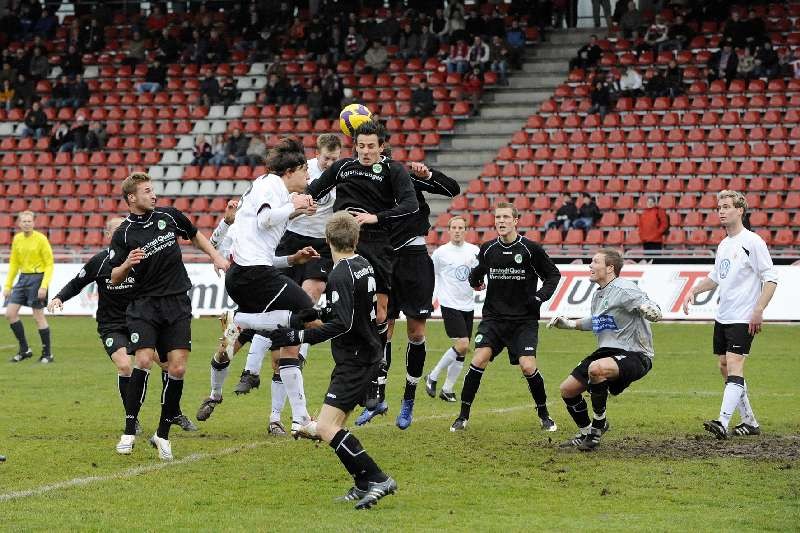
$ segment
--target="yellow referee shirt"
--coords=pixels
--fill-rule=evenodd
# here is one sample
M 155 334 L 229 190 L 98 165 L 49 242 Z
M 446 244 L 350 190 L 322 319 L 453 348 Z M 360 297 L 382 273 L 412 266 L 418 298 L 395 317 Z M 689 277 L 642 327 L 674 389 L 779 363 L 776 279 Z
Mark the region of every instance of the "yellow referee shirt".
M 18 272 L 25 274 L 44 273 L 40 288 L 47 288 L 52 278 L 54 267 L 54 260 L 52 250 L 46 236 L 42 233 L 34 230 L 28 237 L 22 232 L 16 234 L 12 242 L 9 270 L 5 285 L 5 289 L 11 289 Z

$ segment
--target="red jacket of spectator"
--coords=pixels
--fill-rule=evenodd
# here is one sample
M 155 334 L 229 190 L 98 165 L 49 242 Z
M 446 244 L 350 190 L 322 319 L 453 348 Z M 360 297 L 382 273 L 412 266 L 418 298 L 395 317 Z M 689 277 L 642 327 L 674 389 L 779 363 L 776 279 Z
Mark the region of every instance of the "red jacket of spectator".
M 664 209 L 656 206 L 650 208 L 646 208 L 639 217 L 639 235 L 642 242 L 653 243 L 663 243 L 664 237 L 669 227 L 668 217 Z

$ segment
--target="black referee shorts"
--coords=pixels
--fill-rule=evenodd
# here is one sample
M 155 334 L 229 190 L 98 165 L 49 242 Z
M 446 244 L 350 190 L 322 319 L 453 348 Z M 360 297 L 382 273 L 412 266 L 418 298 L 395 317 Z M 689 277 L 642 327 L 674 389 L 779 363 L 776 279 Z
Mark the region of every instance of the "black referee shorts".
M 749 333 L 749 325 L 746 323 L 723 324 L 715 321 L 713 336 L 713 353 L 716 355 L 724 355 L 727 353 L 732 353 L 744 356 L 749 354 L 751 346 L 754 336 Z
M 581 361 L 579 365 L 574 368 L 571 375 L 584 384 L 589 385 L 589 366 L 593 361 L 610 357 L 616 362 L 619 368 L 619 375 L 617 379 L 608 381 L 609 392 L 613 395 L 618 395 L 634 382 L 644 377 L 652 368 L 652 359 L 643 353 L 626 351 L 616 348 L 600 348 Z
M 381 230 L 375 231 L 362 227 L 356 249 L 356 252 L 367 260 L 371 265 L 375 273 L 376 287 L 376 293 L 383 294 L 390 294 L 392 275 L 392 259 L 394 255 L 394 251 L 391 245 L 387 231 Z
M 519 362 L 519 357 L 526 356 L 536 356 L 538 341 L 538 319 L 507 320 L 490 318 L 484 318 L 479 324 L 475 341 L 475 348 L 491 348 L 491 361 L 505 349 L 508 349 L 509 363 L 516 366 Z
M 126 312 L 127 326 L 130 333 L 130 345 L 134 353 L 140 349 L 152 348 L 157 350 L 160 360 L 166 362 L 168 353 L 173 350 L 182 349 L 191 350 L 191 300 L 186 293 L 177 295 L 144 297 L 133 300 L 129 305 Z
M 33 309 L 41 309 L 47 306 L 47 294 L 42 300 L 38 296 L 38 291 L 41 285 L 44 275 L 43 273 L 21 273 L 15 285 L 14 285 L 5 305 L 15 304 L 30 307 Z
M 395 255 L 392 266 L 392 279 L 388 307 L 388 318 L 397 319 L 401 311 L 407 318 L 420 319 L 426 319 L 430 317 L 433 310 L 432 302 L 435 283 L 435 275 L 432 261 L 426 250 L 418 254 Z
M 330 248 L 324 238 L 316 238 L 302 235 L 286 230 L 275 252 L 275 256 L 288 256 L 307 246 L 311 246 L 320 254 L 320 258 L 312 260 L 301 265 L 295 265 L 281 271 L 300 285 L 307 279 L 326 281 L 333 266 L 333 262 Z
M 226 274 L 225 283 L 226 291 L 230 297 L 238 306 L 240 312 L 249 313 L 259 313 L 276 310 L 285 310 L 296 311 L 313 307 L 313 303 L 310 298 L 295 281 L 283 274 L 276 268 L 269 266 L 241 266 L 233 263 Z
M 369 386 L 378 373 L 380 363 L 363 365 L 355 362 L 349 363 L 338 363 L 334 366 L 331 376 L 331 380 L 323 403 L 339 409 L 346 413 L 351 411 L 360 405 L 364 405 Z
M 121 348 L 126 348 L 128 354 L 133 356 L 134 352 L 130 344 L 130 336 L 128 328 L 123 324 L 118 325 L 98 325 L 98 332 L 100 339 L 109 358 Z
M 472 336 L 474 317 L 474 311 L 463 311 L 442 306 L 441 311 L 442 317 L 444 321 L 444 325 L 447 336 L 452 339 L 465 338 L 471 338 Z

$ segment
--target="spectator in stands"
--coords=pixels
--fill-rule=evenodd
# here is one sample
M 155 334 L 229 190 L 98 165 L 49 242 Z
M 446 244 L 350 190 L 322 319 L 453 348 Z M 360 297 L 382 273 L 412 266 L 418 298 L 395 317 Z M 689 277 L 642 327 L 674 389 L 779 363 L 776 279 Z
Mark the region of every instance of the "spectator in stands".
M 167 28 L 168 20 L 165 14 L 163 13 L 160 5 L 156 3 L 153 6 L 151 14 L 148 17 L 146 23 L 146 28 L 149 34 L 153 37 L 160 34 L 163 30 Z
M 432 57 L 436 57 L 439 51 L 440 41 L 438 37 L 430 31 L 428 25 L 422 25 L 419 40 L 419 46 L 421 57 L 424 61 Z
M 403 26 L 402 30 L 399 37 L 399 45 L 400 49 L 397 54 L 399 58 L 407 59 L 420 57 L 421 53 L 420 46 L 420 36 L 417 32 L 413 30 L 411 24 L 407 22 Z
M 0 108 L 10 111 L 13 108 L 14 96 L 15 93 L 13 85 L 11 81 L 7 79 L 4 79 L 0 88 Z
M 62 75 L 53 87 L 50 96 L 49 105 L 58 109 L 65 107 L 71 104 L 71 84 L 67 75 Z
M 748 47 L 754 50 L 768 40 L 767 36 L 766 27 L 764 20 L 756 14 L 756 12 L 751 8 L 748 12 L 748 19 L 746 20 L 747 38 L 746 38 Z
M 599 114 L 602 120 L 604 118 L 611 106 L 611 92 L 610 87 L 606 80 L 601 77 L 593 82 L 590 96 L 591 106 L 588 111 L 589 114 Z
M 629 65 L 626 70 L 624 75 L 620 79 L 619 86 L 621 94 L 625 96 L 634 97 L 641 96 L 643 93 L 643 80 L 635 66 Z
M 462 39 L 466 42 L 468 35 L 466 31 L 466 9 L 462 0 L 456 0 L 452 2 L 449 2 L 444 14 L 447 21 L 447 30 L 450 42 L 456 41 Z
M 92 17 L 87 25 L 80 29 L 79 38 L 80 43 L 83 52 L 95 53 L 104 49 L 106 45 L 105 40 L 105 33 L 103 28 L 96 17 Z
M 22 129 L 22 133 L 23 137 L 33 137 L 38 139 L 45 135 L 48 126 L 47 117 L 38 101 L 34 101 L 24 118 L 24 125 Z
M 644 43 L 647 48 L 652 49 L 655 53 L 659 53 L 664 45 L 668 42 L 668 33 L 669 29 L 662 16 L 657 14 L 653 22 L 648 28 L 644 36 Z
M 553 27 L 556 29 L 561 29 L 564 27 L 564 23 L 569 20 L 569 14 L 570 0 L 552 0 L 553 20 L 554 18 Z
M 785 77 L 791 77 L 800 78 L 795 65 L 800 58 L 788 47 L 780 48 L 778 55 L 779 75 Z
M 316 82 L 312 87 L 310 92 L 307 97 L 306 102 L 309 112 L 309 118 L 312 122 L 312 123 L 326 115 L 324 105 L 324 100 L 321 86 Z
M 180 46 L 178 42 L 170 33 L 169 28 L 164 28 L 159 35 L 155 52 L 156 57 L 165 65 L 173 63 L 178 59 L 179 55 Z
M 267 156 L 267 146 L 263 137 L 259 136 L 254 136 L 250 141 L 246 152 L 248 164 L 253 167 L 265 164 Z
M 217 154 L 213 157 L 212 161 L 216 166 L 227 165 L 248 165 L 247 152 L 250 140 L 242 132 L 239 128 L 235 128 L 229 137 L 223 151 Z
M 323 95 L 323 104 L 326 115 L 332 118 L 337 116 L 343 106 L 341 105 L 344 97 L 344 86 L 340 78 L 337 76 L 332 68 L 327 68 L 324 72 L 321 82 L 321 86 Z
M 734 50 L 730 41 L 724 41 L 722 49 L 714 53 L 711 57 L 708 63 L 708 78 L 709 82 L 719 79 L 724 79 L 728 82 L 735 78 L 738 67 L 738 57 Z
M 645 250 L 661 250 L 664 240 L 669 228 L 669 220 L 665 210 L 657 206 L 657 198 L 650 195 L 647 199 L 647 207 L 640 215 L 638 221 L 638 227 L 639 235 Z
M 606 21 L 606 27 L 611 28 L 612 24 L 611 18 L 612 12 L 609 0 L 592 0 L 592 5 L 594 28 L 601 28 L 600 11 L 601 6 L 603 10 L 603 15 Z
M 32 55 L 30 63 L 30 74 L 32 80 L 37 81 L 47 78 L 50 70 L 50 65 L 47 57 L 42 53 L 42 49 L 38 47 L 34 47 L 32 51 Z
M 578 218 L 572 221 L 571 226 L 574 229 L 579 229 L 584 230 L 584 233 L 590 229 L 599 221 L 602 216 L 602 214 L 594 199 L 590 194 L 586 192 L 582 194 L 582 201 L 581 206 L 578 211 Z
M 347 34 L 344 39 L 344 52 L 346 57 L 351 60 L 354 61 L 361 58 L 365 48 L 365 42 L 363 37 L 357 33 L 355 26 L 350 26 Z
M 133 34 L 132 39 L 128 41 L 124 54 L 126 54 L 122 61 L 123 64 L 133 67 L 145 61 L 146 57 L 146 44 L 143 37 L 139 31 L 135 31 Z
M 90 90 L 88 85 L 83 76 L 79 74 L 75 77 L 75 81 L 70 86 L 71 105 L 75 108 L 83 107 L 89 100 L 90 96 Z
M 9 81 L 13 84 L 16 80 L 17 76 L 17 71 L 13 68 L 12 63 L 7 60 L 3 60 L 2 69 L 0 69 L 0 83 L 5 81 Z
M 58 19 L 49 9 L 44 9 L 38 21 L 34 24 L 33 31 L 36 34 L 46 39 L 52 39 L 58 26 Z
M 75 46 L 71 45 L 68 49 L 67 53 L 62 57 L 60 65 L 63 74 L 70 76 L 75 76 L 79 74 L 83 74 L 84 67 L 83 64 L 82 56 Z
M 389 62 L 389 55 L 387 49 L 381 41 L 372 41 L 364 56 L 365 65 L 362 72 L 365 73 L 379 73 L 385 71 Z
M 207 140 L 204 135 L 201 134 L 197 136 L 193 151 L 193 159 L 191 164 L 193 165 L 202 167 L 209 163 L 213 155 L 213 150 L 211 145 Z
M 23 73 L 18 73 L 14 88 L 15 93 L 14 98 L 14 107 L 21 108 L 27 108 L 31 107 L 32 102 L 40 100 L 35 91 L 35 88 L 31 80 L 26 77 Z
M 480 68 L 481 72 L 486 72 L 490 65 L 490 47 L 483 41 L 481 37 L 476 35 L 473 39 L 473 43 L 470 47 L 468 53 L 468 58 L 469 66 L 474 69 L 476 67 Z
M 191 41 L 183 53 L 186 62 L 192 62 L 198 65 L 203 65 L 208 63 L 209 41 L 199 30 L 196 29 L 192 31 Z
M 324 57 L 328 49 L 328 41 L 325 34 L 321 31 L 317 31 L 316 29 L 310 29 L 308 37 L 305 46 L 306 51 L 310 60 L 317 60 L 322 57 Z
M 445 61 L 448 73 L 459 73 L 463 74 L 468 71 L 470 65 L 468 60 L 469 48 L 464 40 L 458 40 L 450 45 L 449 53 Z
M 751 30 L 749 24 L 745 21 L 741 20 L 739 10 L 735 8 L 731 10 L 729 19 L 725 22 L 723 34 L 723 42 L 731 42 L 734 48 L 740 48 L 746 46 L 751 35 Z
M 621 17 L 619 22 L 623 35 L 627 39 L 637 39 L 641 28 L 643 24 L 642 14 L 637 7 L 635 1 L 632 0 L 627 3 L 627 9 Z
M 98 121 L 91 121 L 86 137 L 86 149 L 89 151 L 98 151 L 103 149 L 108 139 L 108 135 L 104 124 Z
M 758 78 L 775 78 L 779 73 L 780 69 L 778 56 L 772 46 L 771 42 L 767 40 L 756 50 L 754 75 Z
M 66 152 L 74 152 L 78 150 L 84 150 L 87 145 L 86 141 L 89 128 L 84 115 L 78 115 L 70 130 L 71 145 L 62 145 L 59 151 Z
M 426 117 L 431 115 L 435 107 L 435 103 L 432 91 L 428 86 L 427 80 L 423 78 L 420 82 L 418 88 L 413 91 L 411 98 L 411 116 Z
M 208 40 L 207 49 L 207 59 L 209 63 L 216 64 L 222 63 L 226 61 L 229 55 L 229 49 L 225 39 L 217 29 L 212 29 Z
M 200 92 L 203 105 L 208 106 L 214 105 L 219 101 L 220 95 L 220 86 L 218 81 L 211 69 L 206 69 L 204 78 L 200 81 Z
M 742 51 L 742 55 L 738 56 L 737 73 L 737 78 L 746 80 L 752 78 L 756 67 L 755 58 L 748 47 L 744 47 Z
M 510 53 L 505 43 L 501 37 L 497 36 L 493 36 L 490 48 L 490 70 L 498 74 L 500 83 L 502 85 L 508 85 L 508 79 L 509 61 Z
M 680 15 L 675 16 L 675 22 L 668 27 L 667 40 L 661 43 L 658 51 L 673 50 L 681 50 L 687 48 L 693 36 L 693 30 L 684 22 L 684 18 Z
M 228 76 L 225 79 L 220 91 L 220 95 L 223 105 L 230 106 L 234 104 L 239 98 L 240 94 L 236 86 L 236 83 L 232 77 Z
M 579 49 L 576 56 L 569 61 L 569 69 L 571 71 L 577 68 L 586 69 L 596 66 L 602 55 L 602 50 L 598 44 L 598 40 L 597 35 L 591 35 L 590 41 Z
M 469 96 L 472 108 L 471 112 L 473 116 L 477 116 L 479 113 L 480 100 L 482 95 L 483 90 L 484 78 L 482 73 L 480 67 L 476 66 L 471 69 L 464 77 L 462 83 L 465 93 Z
M 15 56 L 15 68 L 18 73 L 23 73 L 29 77 L 30 75 L 30 56 L 26 54 L 26 53 L 24 48 L 17 48 Z
M 288 94 L 288 86 L 284 78 L 280 78 L 277 74 L 269 74 L 267 84 L 264 89 L 264 99 L 266 104 L 280 105 L 286 101 Z
M 655 98 L 661 96 L 666 96 L 666 80 L 664 75 L 658 70 L 649 69 L 645 76 L 645 84 L 644 91 L 645 95 L 651 98 Z
M 431 20 L 429 26 L 430 33 L 436 36 L 439 41 L 446 43 L 448 38 L 449 30 L 448 22 L 444 15 L 444 11 L 441 7 L 437 7 Z
M 145 75 L 145 80 L 137 84 L 136 88 L 138 93 L 142 94 L 146 92 L 155 93 L 166 87 L 167 83 L 167 69 L 158 58 L 155 58 L 151 64 L 149 65 Z
M 572 221 L 578 218 L 579 213 L 574 201 L 575 200 L 568 195 L 563 195 L 563 204 L 556 212 L 555 219 L 547 222 L 544 227 L 545 231 L 552 229 L 561 229 L 563 233 L 566 233 L 570 227 Z
M 50 152 L 55 153 L 61 151 L 62 146 L 70 142 L 71 144 L 70 129 L 65 121 L 60 121 L 53 127 L 50 138 L 49 147 Z
M 665 73 L 665 88 L 667 93 L 666 96 L 674 97 L 684 93 L 683 75 L 683 70 L 678 65 L 676 59 L 671 59 Z
M 297 105 L 305 103 L 307 96 L 307 92 L 305 88 L 302 84 L 300 78 L 291 78 L 287 94 L 286 103 Z

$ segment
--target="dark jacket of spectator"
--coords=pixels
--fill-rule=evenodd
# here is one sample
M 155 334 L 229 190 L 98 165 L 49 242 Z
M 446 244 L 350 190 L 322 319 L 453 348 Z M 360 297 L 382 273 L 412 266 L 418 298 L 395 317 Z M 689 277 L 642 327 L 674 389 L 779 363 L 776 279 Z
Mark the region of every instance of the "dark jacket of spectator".
M 209 72 L 200 82 L 200 92 L 206 105 L 210 105 L 217 102 L 220 96 L 220 88 L 219 83 L 215 76 Z
M 738 67 L 738 57 L 735 51 L 729 44 L 725 44 L 722 49 L 714 53 L 709 61 L 708 66 L 710 71 L 709 75 L 710 79 L 725 79 L 729 81 L 735 78 Z
M 62 58 L 61 65 L 62 73 L 70 76 L 74 76 L 79 74 L 83 74 L 83 68 L 82 56 L 78 50 L 73 46 L 71 46 Z
M 592 36 L 590 42 L 581 47 L 578 51 L 576 56 L 570 60 L 569 66 L 571 70 L 577 68 L 585 69 L 595 66 L 599 61 L 602 55 L 602 49 L 597 44 L 596 37 Z
M 427 85 L 426 81 L 422 80 L 419 87 L 413 91 L 411 99 L 412 110 L 411 111 L 412 115 L 423 117 L 430 116 L 435 107 L 435 103 L 432 91 Z
M 92 18 L 89 24 L 83 27 L 80 31 L 80 41 L 82 45 L 82 50 L 86 52 L 98 52 L 106 47 L 104 28 L 101 26 L 96 18 Z
M 24 121 L 25 126 L 33 130 L 39 129 L 47 127 L 47 117 L 45 113 L 41 108 L 35 109 L 31 108 L 25 116 Z
M 751 28 L 747 21 L 741 21 L 738 10 L 732 10 L 730 19 L 726 21 L 723 33 L 723 41 L 730 40 L 735 48 L 746 46 L 751 35 Z
M 227 77 L 220 90 L 220 97 L 224 105 L 229 106 L 235 103 L 239 96 L 239 92 L 237 89 L 236 84 L 232 78 L 228 78 Z
M 17 107 L 28 108 L 34 100 L 38 100 L 33 83 L 24 75 L 20 73 L 17 75 L 17 79 L 14 85 L 15 94 L 14 99 L 14 106 Z

